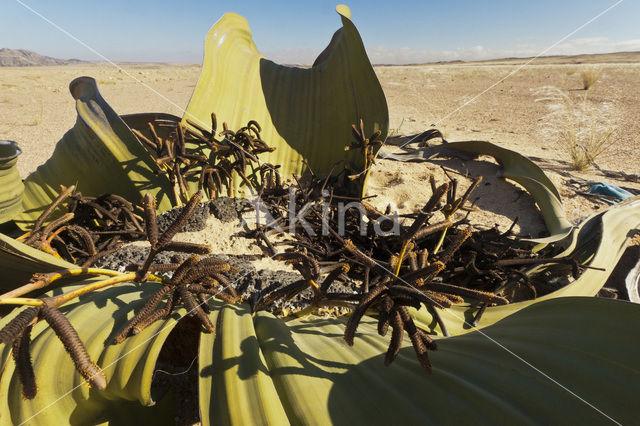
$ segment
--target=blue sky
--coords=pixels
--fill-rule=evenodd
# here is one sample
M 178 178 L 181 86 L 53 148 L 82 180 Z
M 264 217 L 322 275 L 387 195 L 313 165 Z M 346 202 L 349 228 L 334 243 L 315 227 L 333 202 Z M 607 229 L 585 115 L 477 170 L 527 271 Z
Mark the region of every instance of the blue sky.
M 258 49 L 269 58 L 282 63 L 311 63 L 341 24 L 335 8 L 336 1 L 253 0 L 247 1 L 189 0 L 184 1 L 146 0 L 72 1 L 68 0 L 20 0 L 110 59 L 116 61 L 201 62 L 204 36 L 217 19 L 230 10 L 248 18 Z M 612 0 L 464 1 L 460 0 L 420 1 L 374 1 L 354 0 L 347 3 L 373 63 L 414 63 L 442 60 L 469 60 L 516 56 L 534 56 L 616 2 Z M 100 58 L 28 10 L 15 0 L 0 0 L 0 47 L 29 49 L 48 56 L 96 60 Z M 552 50 L 547 54 L 569 54 L 640 50 L 640 0 L 626 0 Z

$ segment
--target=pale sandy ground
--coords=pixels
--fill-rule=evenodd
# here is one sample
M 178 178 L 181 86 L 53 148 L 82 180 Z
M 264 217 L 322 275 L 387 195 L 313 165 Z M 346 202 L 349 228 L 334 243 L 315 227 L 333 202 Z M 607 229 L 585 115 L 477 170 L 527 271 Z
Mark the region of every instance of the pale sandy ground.
M 568 178 L 559 173 L 568 172 L 584 179 L 609 182 L 639 190 L 640 184 L 607 179 L 598 171 L 574 172 L 566 164 L 567 156 L 555 141 L 545 136 L 543 130 L 546 106 L 536 100 L 535 89 L 551 85 L 567 91 L 576 98 L 583 95 L 580 72 L 595 65 L 575 64 L 530 64 L 483 94 L 472 103 L 456 109 L 520 66 L 516 61 L 469 64 L 443 64 L 408 66 L 381 66 L 375 67 L 389 104 L 391 134 L 409 135 L 421 132 L 435 123 L 450 141 L 471 140 L 486 140 L 532 157 L 548 174 L 561 191 L 568 219 L 576 221 L 603 207 L 603 203 L 578 195 L 564 184 Z M 189 100 L 200 72 L 200 65 L 124 64 L 125 73 L 103 63 L 68 66 L 16 68 L 0 68 L 0 138 L 17 141 L 23 151 L 18 167 L 23 178 L 50 156 L 56 143 L 75 122 L 74 102 L 68 91 L 68 83 L 77 76 L 87 75 L 95 78 L 104 97 L 118 113 L 166 112 L 181 116 Z M 430 173 L 435 173 L 439 181 L 446 178 L 440 169 L 441 164 L 475 176 L 482 173 L 490 185 L 481 185 L 479 207 L 486 212 L 473 214 L 476 220 L 491 227 L 495 222 L 506 228 L 515 216 L 520 216 L 521 232 L 536 235 L 544 229 L 527 196 L 521 196 L 516 186 L 496 177 L 496 166 L 487 161 L 465 164 L 457 160 L 440 161 L 435 164 L 410 164 L 380 159 L 371 176 L 369 191 L 379 196 L 371 202 L 383 209 L 391 201 L 402 212 L 421 207 L 430 193 L 426 179 Z M 597 160 L 601 168 L 635 174 L 640 173 L 637 151 L 640 147 L 640 86 L 637 81 L 640 70 L 640 63 L 606 63 L 597 65 L 603 73 L 589 93 L 591 102 L 610 102 L 617 112 L 621 130 L 615 146 Z M 133 80 L 127 73 L 144 82 L 148 87 Z M 383 152 L 390 152 L 398 148 L 386 147 Z M 466 180 L 460 177 L 462 191 Z

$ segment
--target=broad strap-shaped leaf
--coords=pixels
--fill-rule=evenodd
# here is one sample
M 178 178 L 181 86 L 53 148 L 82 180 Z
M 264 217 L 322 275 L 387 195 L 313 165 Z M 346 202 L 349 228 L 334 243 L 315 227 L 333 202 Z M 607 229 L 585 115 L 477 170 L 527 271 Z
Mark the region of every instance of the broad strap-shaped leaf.
M 217 313 L 212 313 L 212 321 L 217 317 L 217 334 L 201 334 L 199 351 L 199 366 L 200 370 L 199 387 L 200 412 L 203 425 L 217 424 L 288 425 L 287 418 L 265 363 L 254 329 L 252 315 L 245 305 L 237 306 L 226 305 Z M 216 302 L 219 309 L 221 304 Z
M 227 13 L 214 25 L 206 36 L 203 69 L 184 117 L 206 127 L 211 125 L 210 113 L 216 112 L 220 128 L 224 120 L 232 131 L 246 125 L 249 120 L 256 120 L 262 127 L 261 138 L 277 150 L 259 156 L 265 162 L 283 165 L 278 171 L 285 177 L 302 173 L 305 159 L 315 172 L 328 172 L 335 163 L 341 160 L 349 160 L 358 168 L 363 166 L 363 157 L 359 150 L 344 152 L 344 147 L 352 142 L 351 125 L 363 118 L 367 137 L 376 130 L 382 130 L 382 141 L 386 137 L 388 126 L 388 111 L 385 96 L 369 60 L 358 32 L 350 19 L 350 11 L 345 5 L 336 9 L 341 16 L 343 27 L 336 32 L 327 48 L 320 54 L 311 68 L 284 67 L 266 59 L 259 53 L 253 41 L 247 21 L 237 14 Z
M 16 166 L 18 158 L 21 152 L 20 148 L 13 141 L 0 140 L 0 224 L 12 219 L 22 211 L 22 198 L 25 189 Z
M 70 90 L 75 100 L 78 118 L 74 127 L 66 133 L 58 143 L 51 158 L 26 178 L 23 200 L 23 212 L 16 220 L 20 227 L 27 228 L 52 201 L 57 196 L 61 185 L 67 186 L 74 185 L 85 195 L 95 196 L 107 193 L 116 193 L 137 204 L 142 198 L 142 194 L 149 192 L 157 196 L 159 211 L 171 209 L 170 197 L 171 189 L 168 178 L 154 173 L 155 166 L 153 160 L 126 124 L 101 96 L 95 80 L 89 77 L 81 77 L 71 81 Z
M 0 233 L 0 267 L 2 271 L 2 277 L 0 280 L 0 291 L 5 292 L 13 289 L 21 285 L 28 283 L 33 274 L 38 272 L 45 273 L 57 270 L 76 267 L 73 264 L 26 245 L 5 235 Z
M 344 321 L 309 317 L 285 323 L 267 314 L 258 314 L 255 320 L 257 338 L 281 401 L 292 424 L 493 424 L 608 423 L 606 415 L 624 424 L 637 422 L 637 395 L 640 390 L 640 371 L 637 367 L 637 355 L 640 345 L 636 339 L 630 339 L 640 318 L 640 306 L 624 302 L 591 298 L 561 298 L 537 303 L 479 332 L 438 340 L 439 351 L 429 353 L 434 366 L 432 374 L 427 374 L 420 368 L 412 348 L 405 346 L 392 366 L 384 367 L 383 361 L 388 339 L 377 335 L 375 322 L 366 318 L 359 328 L 354 347 L 347 347 L 342 338 Z M 225 379 L 240 383 L 242 379 L 236 375 Z M 602 411 L 604 415 L 581 400 L 575 394 Z M 532 366 L 556 381 L 549 380 Z
M 625 286 L 629 296 L 630 301 L 636 303 L 640 303 L 640 257 L 637 262 L 633 268 L 629 272 L 625 280 Z
M 33 328 L 31 350 L 38 391 L 33 400 L 23 400 L 21 388 L 10 353 L 12 349 L 0 344 L 0 425 L 27 424 L 91 424 L 104 421 L 116 421 L 120 424 L 136 424 L 136 420 L 164 422 L 171 414 L 170 407 L 165 404 L 152 408 L 146 408 L 155 404 L 151 394 L 151 382 L 157 358 L 168 335 L 182 311 L 165 321 L 158 321 L 139 334 L 129 338 L 119 346 L 112 343 L 113 338 L 140 307 L 155 288 L 153 284 L 145 285 L 142 290 L 135 284 L 124 284 L 82 298 L 77 302 L 60 309 L 76 329 L 90 356 L 103 370 L 107 378 L 107 390 L 101 391 L 91 390 L 76 370 L 63 345 L 43 320 Z M 4 326 L 16 313 L 0 320 L 0 327 Z M 63 287 L 68 291 L 75 286 Z M 87 283 L 93 280 L 85 280 L 78 283 Z

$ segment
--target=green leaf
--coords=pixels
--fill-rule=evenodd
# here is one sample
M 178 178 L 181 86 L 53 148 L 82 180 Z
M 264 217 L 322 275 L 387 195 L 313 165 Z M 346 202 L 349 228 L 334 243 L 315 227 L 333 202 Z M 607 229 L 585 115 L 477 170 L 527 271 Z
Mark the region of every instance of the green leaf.
M 590 298 L 562 298 L 534 304 L 480 332 L 438 340 L 439 351 L 429 353 L 434 366 L 432 374 L 427 374 L 419 367 L 412 347 L 405 347 L 391 366 L 385 367 L 383 362 L 388 340 L 377 335 L 376 322 L 367 318 L 360 327 L 353 348 L 347 347 L 342 338 L 344 323 L 339 319 L 305 318 L 286 323 L 261 312 L 255 319 L 256 335 L 288 419 L 292 424 L 443 424 L 606 423 L 608 419 L 566 390 L 571 391 L 621 423 L 635 423 L 637 419 L 637 395 L 640 390 L 640 372 L 637 367 L 637 356 L 640 346 L 636 339 L 630 339 L 640 318 L 640 306 L 624 302 Z M 557 380 L 557 385 L 530 366 Z M 239 384 L 242 380 L 235 376 L 232 381 Z
M 123 284 L 83 297 L 78 301 L 64 306 L 61 310 L 76 329 L 90 356 L 105 372 L 108 384 L 106 391 L 97 391 L 90 388 L 74 367 L 72 361 L 59 340 L 43 320 L 33 328 L 31 350 L 38 391 L 34 400 L 23 400 L 20 385 L 10 353 L 10 347 L 0 345 L 0 425 L 20 424 L 26 422 L 37 424 L 84 424 L 119 419 L 127 419 L 126 424 L 134 424 L 134 415 L 141 419 L 164 422 L 169 407 L 163 405 L 148 409 L 155 403 L 151 393 L 151 382 L 158 355 L 171 329 L 175 326 L 177 319 L 184 311 L 177 312 L 165 321 L 158 321 L 139 334 L 129 338 L 119 346 L 111 343 L 115 335 L 142 305 L 157 285 L 146 285 L 142 291 L 138 284 Z M 0 320 L 0 327 L 4 326 L 17 312 Z M 87 284 L 97 278 L 77 281 L 77 285 Z M 66 292 L 78 286 L 63 286 Z M 63 290 L 57 289 L 51 293 L 56 294 Z
M 106 193 L 116 193 L 135 203 L 139 203 L 143 194 L 149 192 L 156 195 L 160 212 L 171 208 L 170 198 L 171 188 L 168 179 L 162 175 L 154 174 L 155 166 L 153 160 L 126 124 L 100 95 L 95 79 L 88 77 L 81 77 L 71 81 L 70 90 L 75 100 L 78 118 L 74 127 L 66 133 L 58 143 L 51 158 L 26 178 L 23 200 L 23 213 L 15 220 L 23 229 L 27 228 L 55 198 L 60 190 L 60 185 L 69 186 L 75 184 L 84 195 L 96 196 Z
M 111 345 L 113 337 L 139 309 L 158 284 L 149 284 L 141 288 L 138 284 L 126 283 L 84 296 L 62 307 L 62 311 L 74 326 L 92 358 L 106 373 L 108 384 L 105 392 L 90 390 L 74 367 L 72 361 L 55 335 L 42 320 L 33 329 L 31 350 L 38 389 L 37 397 L 32 400 L 23 400 L 11 355 L 11 348 L 0 344 L 0 425 L 19 424 L 35 416 L 30 424 L 85 424 L 110 420 L 120 424 L 135 424 L 136 420 L 165 419 L 173 406 L 168 402 L 149 408 L 154 402 L 151 393 L 151 379 L 158 355 L 169 333 L 185 310 L 177 311 L 169 320 L 156 322 L 141 333 L 128 339 L 120 345 Z M 27 283 L 32 274 L 75 267 L 74 265 L 0 234 L 0 266 L 4 273 L 1 288 L 3 292 Z M 55 295 L 97 281 L 99 277 L 60 280 L 65 285 L 49 290 L 48 295 Z M 0 329 L 18 313 L 17 309 L 0 320 Z
M 21 285 L 28 283 L 32 275 L 37 272 L 50 272 L 56 270 L 76 267 L 73 264 L 26 245 L 5 235 L 0 233 L 0 270 L 2 270 L 3 278 L 0 282 L 0 291 L 5 292 L 13 289 Z
M 20 148 L 14 142 L 10 141 L 0 140 L 0 224 L 5 222 L 11 219 L 22 211 L 21 205 L 24 188 L 23 184 L 16 166 L 17 162 L 17 158 L 21 152 Z
M 218 424 L 242 424 L 265 425 L 287 424 L 285 413 L 271 379 L 257 340 L 250 311 L 244 306 L 229 306 L 216 302 L 216 307 L 221 309 L 219 314 L 212 313 L 212 320 L 217 316 L 217 334 L 201 334 L 199 353 L 199 366 L 200 370 L 199 389 L 200 411 L 203 425 Z
M 253 41 L 247 21 L 237 14 L 227 13 L 214 25 L 206 36 L 203 69 L 184 117 L 207 127 L 211 124 L 210 114 L 215 111 L 219 123 L 227 122 L 230 129 L 236 129 L 246 125 L 249 120 L 256 120 L 262 127 L 261 138 L 277 150 L 260 155 L 262 161 L 283 166 L 278 170 L 285 178 L 303 172 L 305 159 L 314 172 L 328 172 L 337 161 L 346 160 L 354 163 L 353 170 L 363 168 L 363 157 L 359 150 L 344 152 L 344 147 L 352 142 L 351 125 L 363 118 L 367 136 L 378 129 L 382 131 L 381 140 L 385 139 L 388 129 L 388 111 L 385 96 L 364 48 L 360 35 L 350 19 L 349 8 L 339 5 L 336 9 L 341 16 L 343 27 L 336 32 L 327 48 L 320 54 L 311 68 L 306 69 L 279 65 L 264 58 L 258 51 Z M 243 191 L 238 179 L 236 189 Z

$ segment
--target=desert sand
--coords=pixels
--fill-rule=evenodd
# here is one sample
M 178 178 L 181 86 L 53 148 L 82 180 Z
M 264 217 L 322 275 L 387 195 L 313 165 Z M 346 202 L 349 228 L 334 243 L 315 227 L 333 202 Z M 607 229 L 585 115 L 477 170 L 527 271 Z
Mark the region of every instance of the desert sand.
M 636 55 L 615 54 L 597 65 L 597 58 L 542 58 L 509 75 L 526 61 L 513 59 L 486 62 L 374 67 L 387 97 L 390 115 L 390 136 L 395 137 L 417 134 L 435 124 L 449 141 L 486 140 L 530 157 L 547 173 L 560 190 L 568 217 L 573 223 L 607 206 L 602 201 L 577 194 L 570 184 L 572 178 L 613 183 L 636 192 L 640 191 L 640 183 L 612 178 L 593 168 L 583 172 L 572 170 L 561 144 L 549 134 L 548 107 L 541 99 L 540 88 L 551 86 L 561 89 L 577 103 L 583 96 L 581 72 L 596 67 L 602 74 L 588 92 L 589 100 L 594 105 L 607 104 L 617 130 L 614 144 L 596 160 L 601 169 L 636 174 L 640 173 L 640 164 L 637 153 L 640 147 L 640 86 L 637 82 L 640 66 Z M 56 143 L 74 124 L 76 117 L 73 100 L 68 91 L 69 82 L 79 76 L 87 75 L 96 78 L 103 96 L 118 113 L 165 112 L 182 116 L 200 73 L 200 65 L 160 64 L 121 64 L 123 71 L 107 64 L 79 64 L 64 66 L 0 68 L 0 139 L 15 140 L 23 150 L 18 165 L 21 176 L 25 177 L 50 156 Z M 433 172 L 439 181 L 446 179 L 441 165 L 474 176 L 484 174 L 486 184 L 478 190 L 480 212 L 473 213 L 474 221 L 490 226 L 508 227 L 517 215 L 520 219 L 515 231 L 536 236 L 545 229 L 529 198 L 516 185 L 498 177 L 496 165 L 486 157 L 481 161 L 464 163 L 459 160 L 439 160 L 433 163 L 403 163 L 379 159 L 369 180 L 369 192 L 379 194 L 371 202 L 382 209 L 390 202 L 402 212 L 418 209 L 431 193 L 426 178 Z M 386 146 L 381 153 L 398 151 L 397 147 Z M 468 179 L 460 177 L 462 191 L 468 183 Z

